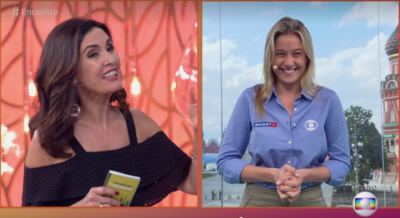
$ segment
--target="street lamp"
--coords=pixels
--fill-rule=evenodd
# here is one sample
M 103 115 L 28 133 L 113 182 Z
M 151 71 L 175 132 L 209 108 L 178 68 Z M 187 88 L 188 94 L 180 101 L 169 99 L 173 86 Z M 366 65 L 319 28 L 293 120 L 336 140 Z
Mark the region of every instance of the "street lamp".
M 355 166 L 354 168 L 356 172 L 356 189 L 357 195 L 359 192 L 359 177 L 358 173 L 360 165 L 359 160 L 363 159 L 362 158 L 362 155 L 360 154 L 363 147 L 363 143 L 360 142 L 356 144 L 352 144 L 353 151 L 353 155 L 355 158 Z
M 357 117 L 352 114 L 353 115 L 349 115 L 354 119 L 354 134 L 351 135 L 352 139 L 353 137 L 355 141 L 355 143 L 351 145 L 351 146 L 353 150 L 353 155 L 355 158 L 355 165 L 354 169 L 356 173 L 356 192 L 358 195 L 359 191 L 359 176 L 358 174 L 360 165 L 359 160 L 361 160 L 362 159 L 361 150 L 363 147 L 363 143 L 359 142 L 358 144 L 357 141 L 357 123 L 358 117 Z M 363 123 L 364 123 L 364 121 L 360 121 Z M 368 120 L 364 120 L 367 121 L 368 123 Z

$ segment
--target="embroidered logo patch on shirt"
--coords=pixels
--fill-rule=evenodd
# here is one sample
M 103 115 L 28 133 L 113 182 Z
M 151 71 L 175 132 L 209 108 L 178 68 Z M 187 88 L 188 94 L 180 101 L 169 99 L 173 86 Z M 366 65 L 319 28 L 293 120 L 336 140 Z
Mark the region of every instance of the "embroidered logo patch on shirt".
M 306 120 L 305 127 L 308 131 L 312 131 L 316 129 L 318 127 L 318 123 L 316 121 L 312 120 L 308 120 L 307 122 Z
M 254 125 L 254 127 L 277 127 L 277 123 L 273 122 L 255 122 Z

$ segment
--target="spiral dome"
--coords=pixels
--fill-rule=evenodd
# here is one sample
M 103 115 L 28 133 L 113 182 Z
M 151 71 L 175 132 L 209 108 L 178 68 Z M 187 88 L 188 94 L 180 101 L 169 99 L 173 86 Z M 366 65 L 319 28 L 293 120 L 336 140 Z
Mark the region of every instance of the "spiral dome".
M 385 50 L 387 55 L 389 55 L 389 56 L 394 54 L 398 54 L 398 45 L 399 47 L 398 40 L 398 36 L 399 32 L 398 29 L 398 25 L 395 30 L 391 35 L 387 41 L 385 45 Z

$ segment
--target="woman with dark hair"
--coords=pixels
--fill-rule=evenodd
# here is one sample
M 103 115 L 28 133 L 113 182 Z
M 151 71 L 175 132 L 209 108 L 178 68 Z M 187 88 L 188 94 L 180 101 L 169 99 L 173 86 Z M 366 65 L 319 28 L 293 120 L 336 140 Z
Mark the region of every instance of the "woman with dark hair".
M 123 87 L 119 56 L 115 50 L 110 32 L 105 24 L 90 19 L 72 18 L 56 26 L 48 36 L 44 45 L 35 81 L 38 93 L 38 111 L 31 119 L 29 124 L 32 140 L 26 160 L 23 194 L 23 206 L 123 206 L 121 202 L 106 196 L 119 195 L 116 191 L 103 185 L 107 172 L 111 170 L 140 177 L 141 181 L 130 206 L 153 206 L 174 191 L 179 190 L 191 194 L 197 194 L 196 173 L 196 141 L 192 159 L 173 143 L 150 117 L 137 109 L 130 109 L 126 99 L 127 93 Z M 195 115 L 196 106 L 192 104 L 191 116 Z M 197 123 L 196 118 L 192 117 L 194 132 Z

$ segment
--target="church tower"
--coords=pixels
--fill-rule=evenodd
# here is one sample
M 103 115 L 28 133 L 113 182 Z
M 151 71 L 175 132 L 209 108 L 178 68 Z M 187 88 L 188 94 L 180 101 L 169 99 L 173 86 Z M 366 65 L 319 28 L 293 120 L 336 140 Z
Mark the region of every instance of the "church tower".
M 399 102 L 398 89 L 399 85 L 398 70 L 398 25 L 395 30 L 389 38 L 386 43 L 385 48 L 386 54 L 389 56 L 390 70 L 389 74 L 385 78 L 385 80 L 381 82 L 381 97 L 383 105 L 383 135 L 385 148 L 387 149 L 387 154 L 388 158 L 393 160 L 394 164 L 390 167 L 390 171 L 386 173 L 385 180 L 388 182 L 398 183 L 398 152 L 398 147 L 399 115 Z

